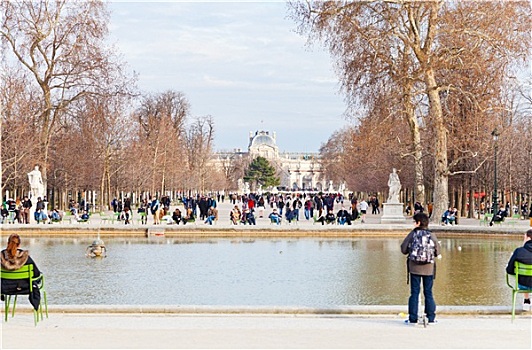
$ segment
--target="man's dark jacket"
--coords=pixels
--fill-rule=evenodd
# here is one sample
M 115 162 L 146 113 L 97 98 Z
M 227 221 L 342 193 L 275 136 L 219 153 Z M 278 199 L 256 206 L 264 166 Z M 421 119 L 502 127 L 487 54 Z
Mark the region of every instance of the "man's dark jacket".
M 515 275 L 514 270 L 514 262 L 517 261 L 525 264 L 532 265 L 532 240 L 528 240 L 524 245 L 524 246 L 516 249 L 510 259 L 507 266 L 506 271 L 508 274 Z M 528 276 L 519 276 L 518 283 L 522 285 L 532 287 L 532 277 Z

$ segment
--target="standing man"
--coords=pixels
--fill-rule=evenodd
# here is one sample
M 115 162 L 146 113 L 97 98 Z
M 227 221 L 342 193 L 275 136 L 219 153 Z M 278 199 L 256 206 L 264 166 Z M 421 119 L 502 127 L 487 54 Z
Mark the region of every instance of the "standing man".
M 299 221 L 299 211 L 302 206 L 302 203 L 300 199 L 299 200 L 299 195 L 296 195 L 295 199 L 292 204 L 293 206 L 293 214 L 296 220 Z
M 429 220 L 427 215 L 423 213 L 416 213 L 413 217 L 415 223 L 415 227 L 406 237 L 401 245 L 401 252 L 408 256 L 407 265 L 410 282 L 410 289 L 411 293 L 408 304 L 409 319 L 404 322 L 407 324 L 416 324 L 418 321 L 418 304 L 421 282 L 423 280 L 423 289 L 425 300 L 425 308 L 424 312 L 427 316 L 429 324 L 435 322 L 436 312 L 436 304 L 432 292 L 432 288 L 436 272 L 435 257 L 439 256 L 440 248 L 436 235 L 428 230 L 428 226 Z
M 361 222 L 364 223 L 365 223 L 366 216 L 368 207 L 370 206 L 368 204 L 363 198 L 359 205 L 361 214 Z
M 532 229 L 529 229 L 524 236 L 524 243 L 523 247 L 517 248 L 513 253 L 508 263 L 506 268 L 506 272 L 511 275 L 515 275 L 514 269 L 514 265 L 515 261 L 529 265 L 532 265 Z M 524 290 L 532 290 L 532 277 L 528 276 L 523 276 L 519 275 L 518 284 L 519 289 Z M 524 299 L 523 310 L 527 311 L 531 311 L 531 305 L 529 293 L 524 293 Z
M 22 203 L 23 210 L 22 211 L 22 222 L 25 224 L 30 224 L 30 210 L 32 206 L 32 203 L 28 196 L 24 196 Z

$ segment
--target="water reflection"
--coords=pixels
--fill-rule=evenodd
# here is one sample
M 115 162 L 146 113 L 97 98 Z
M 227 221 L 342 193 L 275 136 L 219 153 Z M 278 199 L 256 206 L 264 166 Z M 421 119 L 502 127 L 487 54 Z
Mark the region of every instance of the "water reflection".
M 368 238 L 333 240 L 325 239 L 213 239 L 199 240 L 158 237 L 154 238 L 105 238 L 108 255 L 106 259 L 90 259 L 84 257 L 85 248 L 93 238 L 33 238 L 23 242 L 46 274 L 48 297 L 50 304 L 126 304 L 199 305 L 283 305 L 320 307 L 346 305 L 406 305 L 410 288 L 406 284 L 406 260 L 399 250 L 401 238 Z M 441 239 L 443 258 L 437 265 L 437 274 L 434 290 L 437 303 L 441 305 L 508 305 L 509 291 L 505 284 L 505 266 L 512 251 L 522 243 L 519 238 L 503 238 L 486 241 L 475 238 Z

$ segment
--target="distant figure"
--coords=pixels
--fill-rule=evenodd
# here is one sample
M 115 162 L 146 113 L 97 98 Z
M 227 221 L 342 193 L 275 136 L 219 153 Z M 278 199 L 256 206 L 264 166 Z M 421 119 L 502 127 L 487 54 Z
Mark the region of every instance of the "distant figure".
M 182 215 L 180 210 L 177 208 L 176 208 L 173 213 L 172 216 L 173 221 L 177 224 L 179 224 L 182 219 Z
M 389 188 L 389 195 L 387 201 L 389 203 L 399 203 L 399 193 L 401 189 L 401 185 L 398 174 L 396 173 L 396 169 L 394 168 L 393 167 L 392 172 L 389 176 L 388 184 Z
M 500 208 L 498 212 L 493 216 L 491 221 L 489 225 L 492 227 L 494 222 L 503 222 L 506 216 L 508 215 L 507 212 L 503 206 L 500 206 Z
M 39 166 L 36 165 L 34 169 L 31 172 L 27 174 L 28 176 L 30 187 L 31 192 L 31 196 L 36 198 L 39 197 L 44 197 L 44 186 L 41 173 L 39 170 Z
M 451 225 L 455 223 L 456 221 L 456 219 L 454 211 L 452 207 L 450 207 L 443 213 L 441 221 L 442 225 Z
M 369 206 L 367 202 L 363 199 L 362 200 L 359 205 L 360 209 L 361 217 L 361 222 L 364 223 L 365 223 L 366 216 L 367 210 Z
M 218 213 L 217 209 L 212 206 L 208 209 L 207 213 L 207 217 L 205 221 L 205 223 L 207 223 L 210 225 L 212 225 L 214 221 L 216 221 L 218 218 Z
M 334 214 L 332 209 L 329 209 L 326 215 L 324 216 L 319 217 L 317 220 L 317 222 L 321 222 L 322 225 L 326 224 L 324 223 L 330 224 L 334 223 L 336 220 L 336 218 Z
M 351 225 L 351 216 L 347 210 L 346 211 L 344 207 L 343 204 L 341 208 L 337 213 L 337 220 L 340 225 L 344 225 L 346 223 L 349 225 Z
M 273 209 L 273 211 L 269 216 L 271 222 L 276 223 L 278 225 L 280 225 L 282 217 L 278 214 L 276 209 Z
M 238 225 L 241 217 L 241 212 L 237 205 L 235 205 L 233 209 L 230 213 L 230 219 L 233 225 Z

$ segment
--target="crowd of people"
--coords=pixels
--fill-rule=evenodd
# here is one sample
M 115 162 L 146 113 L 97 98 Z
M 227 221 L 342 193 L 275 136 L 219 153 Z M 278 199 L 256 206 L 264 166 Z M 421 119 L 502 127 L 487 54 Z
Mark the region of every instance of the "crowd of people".
M 286 193 L 257 194 L 217 193 L 189 195 L 179 194 L 173 198 L 167 195 L 147 197 L 133 204 L 131 197 L 113 198 L 110 204 L 116 220 L 131 225 L 135 206 L 140 224 L 147 224 L 150 216 L 154 216 L 154 223 L 158 224 L 162 222 L 180 224 L 195 222 L 196 218 L 211 226 L 219 220 L 217 205 L 226 201 L 238 207 L 238 212 L 233 208 L 230 213 L 230 223 L 256 225 L 258 218 L 268 218 L 275 223 L 284 221 L 289 223 L 302 220 L 312 220 L 323 225 L 330 224 L 350 225 L 357 220 L 364 224 L 367 214 L 377 215 L 381 213 L 381 204 L 377 196 L 370 196 L 358 200 L 352 193 L 346 199 L 341 193 Z M 36 199 L 25 197 L 14 200 L 10 198 L 2 204 L 0 223 L 18 223 L 27 224 L 31 222 L 44 223 L 61 222 L 66 214 L 56 207 L 49 211 L 46 197 Z M 499 208 L 491 220 L 490 225 L 502 221 L 507 217 L 517 214 L 524 218 L 530 218 L 532 211 L 532 204 L 525 202 L 519 207 L 508 202 L 504 205 L 498 202 Z M 90 206 L 82 199 L 78 202 L 70 200 L 67 212 L 77 222 L 87 222 L 91 215 Z M 431 219 L 433 210 L 433 203 L 429 202 L 424 205 L 417 201 L 412 205 L 406 202 L 405 212 L 408 217 L 419 213 L 426 213 Z M 442 225 L 458 225 L 460 216 L 459 210 L 451 205 L 443 214 L 440 221 Z M 490 202 L 481 201 L 479 211 L 486 213 L 493 213 Z M 174 208 L 182 205 L 183 209 Z
M 1 214 L 0 223 L 12 223 L 29 224 L 31 221 L 31 209 L 34 208 L 33 216 L 33 220 L 38 223 L 51 223 L 57 219 L 56 215 L 49 214 L 47 210 L 48 204 L 47 198 L 44 196 L 43 198 L 39 197 L 35 200 L 32 201 L 28 196 L 24 196 L 22 199 L 18 198 L 15 200 L 9 198 L 3 203 L 0 214 Z
M 254 193 L 239 195 L 231 192 L 227 197 L 222 194 L 214 194 L 190 196 L 181 196 L 174 199 L 175 205 L 171 211 L 172 201 L 169 196 L 153 196 L 140 201 L 137 212 L 141 219 L 141 224 L 146 224 L 149 216 L 153 216 L 153 223 L 158 224 L 162 222 L 169 224 L 185 224 L 189 222 L 195 222 L 197 218 L 206 224 L 211 225 L 219 221 L 218 204 L 227 201 L 233 205 L 228 218 L 231 223 L 235 225 L 245 224 L 256 225 L 258 218 L 269 218 L 272 222 L 280 224 L 283 220 L 289 223 L 302 220 L 311 220 L 325 224 L 336 223 L 342 225 L 350 225 L 359 218 L 364 222 L 370 207 L 372 208 L 372 213 L 380 213 L 379 202 L 376 197 L 371 197 L 366 200 L 359 201 L 354 197 L 345 198 L 340 194 L 321 193 L 317 194 L 258 194 Z M 114 198 L 111 202 L 111 206 L 118 220 L 122 220 L 126 223 L 131 220 L 131 201 L 127 198 L 121 200 Z M 335 205 L 337 206 L 337 211 L 334 215 Z

